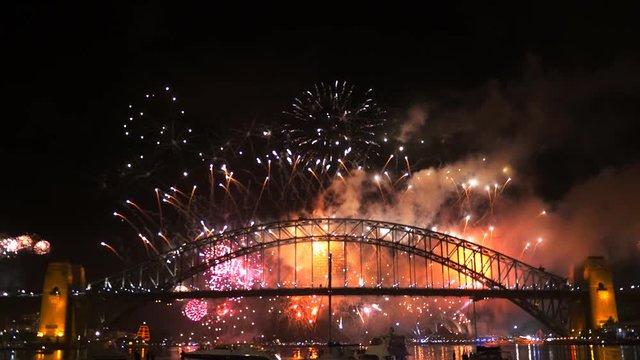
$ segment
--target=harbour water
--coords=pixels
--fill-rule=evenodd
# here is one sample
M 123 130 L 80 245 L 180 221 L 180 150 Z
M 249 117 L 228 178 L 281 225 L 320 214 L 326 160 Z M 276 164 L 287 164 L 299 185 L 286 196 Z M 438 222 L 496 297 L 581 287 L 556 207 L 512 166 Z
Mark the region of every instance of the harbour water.
M 501 346 L 504 358 L 515 360 L 561 360 L 565 359 L 576 360 L 591 360 L 600 359 L 615 360 L 619 359 L 630 360 L 640 360 L 640 346 L 571 345 L 544 345 L 511 345 Z M 463 354 L 473 352 L 474 346 L 446 345 L 420 345 L 408 347 L 411 355 L 407 360 L 442 360 L 461 359 Z M 88 358 L 85 352 L 57 350 L 51 353 L 44 354 L 25 351 L 1 351 L 0 360 L 79 360 Z M 289 360 L 296 360 L 303 359 L 309 352 L 313 353 L 315 349 L 303 347 L 298 348 L 291 347 L 277 349 L 283 358 Z M 154 350 L 156 360 L 180 360 L 179 349 L 175 348 L 158 348 Z M 129 358 L 133 359 L 131 353 Z

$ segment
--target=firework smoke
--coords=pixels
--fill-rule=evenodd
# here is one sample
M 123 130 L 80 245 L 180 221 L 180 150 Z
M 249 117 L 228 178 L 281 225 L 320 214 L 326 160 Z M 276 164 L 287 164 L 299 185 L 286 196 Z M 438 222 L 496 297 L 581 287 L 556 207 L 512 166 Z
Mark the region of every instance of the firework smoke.
M 411 139 L 413 135 L 419 133 L 420 129 L 425 125 L 428 115 L 428 111 L 426 106 L 415 105 L 409 109 L 407 119 L 401 124 L 397 138 L 398 141 L 403 144 L 407 143 Z
M 209 151 L 196 152 L 203 164 L 178 174 L 181 186 L 156 190 L 151 206 L 140 206 L 128 201 L 128 216 L 118 214 L 119 219 L 134 229 L 148 254 L 232 228 L 275 219 L 303 216 L 364 218 L 397 222 L 437 230 L 481 244 L 536 266 L 540 265 L 567 277 L 571 274 L 567 264 L 577 264 L 590 252 L 608 250 L 602 246 L 610 236 L 626 256 L 637 256 L 639 228 L 628 225 L 638 212 L 621 213 L 627 209 L 637 209 L 632 180 L 640 176 L 636 167 L 607 172 L 572 189 L 565 195 L 552 200 L 539 194 L 540 179 L 531 164 L 540 154 L 567 140 L 577 122 L 566 110 L 568 104 L 577 107 L 599 87 L 607 87 L 604 77 L 595 75 L 588 84 L 533 75 L 524 85 L 506 86 L 494 82 L 472 94 L 463 94 L 455 101 L 428 101 L 412 108 L 398 129 L 393 130 L 367 92 L 363 100 L 352 100 L 353 88 L 345 83 L 321 84 L 296 99 L 287 115 L 293 118 L 278 126 L 264 127 L 242 139 L 208 147 Z M 468 323 L 468 303 L 449 299 L 346 299 L 338 303 L 337 325 L 345 336 L 362 337 L 362 331 L 382 331 L 367 316 L 395 318 L 400 327 L 421 331 L 455 317 L 456 323 L 448 327 L 463 333 Z M 201 322 L 205 325 L 224 322 L 225 326 L 215 326 L 217 333 L 238 336 L 238 329 L 253 325 L 262 305 L 246 299 L 235 299 L 216 304 Z M 269 287 L 269 269 L 261 272 L 252 265 L 270 260 L 253 258 L 210 270 L 208 288 L 247 288 L 259 283 Z M 273 299 L 269 299 L 266 312 L 299 327 L 322 323 L 322 302 L 314 303 L 309 299 Z M 304 281 L 320 283 L 327 270 L 320 270 L 327 251 L 312 245 L 299 249 L 302 256 L 318 259 L 315 275 Z M 558 243 L 573 244 L 572 259 L 560 258 L 560 252 L 552 251 Z M 302 268 L 294 263 L 291 249 L 283 248 L 284 269 Z M 204 257 L 211 259 L 229 250 L 222 246 Z M 589 231 L 597 220 L 604 222 L 603 231 Z M 185 178 L 206 179 L 203 183 L 184 185 Z M 369 283 L 371 279 L 348 279 L 353 283 Z M 601 204 L 611 216 L 600 216 Z M 621 256 L 622 252 L 609 251 L 608 255 Z

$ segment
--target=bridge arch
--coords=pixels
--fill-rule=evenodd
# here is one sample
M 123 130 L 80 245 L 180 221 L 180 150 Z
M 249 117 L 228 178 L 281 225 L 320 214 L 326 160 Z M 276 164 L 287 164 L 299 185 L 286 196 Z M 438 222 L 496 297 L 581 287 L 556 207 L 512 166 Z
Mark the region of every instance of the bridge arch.
M 354 294 L 372 288 L 391 291 L 419 287 L 462 288 L 483 294 L 493 289 L 505 292 L 527 294 L 522 296 L 509 296 L 510 300 L 557 333 L 565 333 L 568 314 L 566 298 L 556 296 L 559 292 L 568 291 L 567 280 L 486 247 L 456 237 L 422 228 L 375 220 L 354 219 L 319 218 L 315 219 L 282 220 L 214 234 L 179 246 L 143 263 L 90 285 L 89 292 L 105 293 L 146 294 L 173 291 L 177 285 L 186 284 L 197 289 L 200 275 L 221 265 L 250 256 L 259 256 L 264 270 L 265 262 L 277 261 L 277 274 L 270 273 L 271 281 L 265 281 L 265 270 L 261 280 L 249 285 L 243 283 L 245 294 L 262 289 L 290 289 L 293 293 L 306 285 L 306 289 L 315 287 L 312 271 L 311 284 L 302 284 L 297 279 L 299 266 L 296 252 L 294 263 L 294 281 L 281 281 L 281 250 L 295 248 L 307 244 L 326 244 L 328 253 L 332 248 L 332 244 L 343 245 L 343 284 L 331 286 L 347 295 L 352 288 Z M 363 261 L 362 246 L 375 250 L 376 281 L 347 282 L 348 258 L 347 248 L 360 247 L 360 279 L 364 278 L 362 267 Z M 435 265 L 442 269 L 440 281 L 435 281 L 437 277 L 426 272 L 421 283 L 415 269 Z M 391 264 L 393 282 L 380 273 L 381 254 L 387 254 Z M 398 269 L 409 270 L 408 281 L 399 281 Z M 465 282 L 446 282 L 445 269 L 450 278 L 452 272 Z M 223 244 L 226 250 L 221 253 L 211 252 L 211 248 Z M 264 253 L 275 250 L 279 253 L 268 260 Z M 400 265 L 399 261 L 403 256 L 409 261 Z M 209 251 L 210 256 L 204 256 Z

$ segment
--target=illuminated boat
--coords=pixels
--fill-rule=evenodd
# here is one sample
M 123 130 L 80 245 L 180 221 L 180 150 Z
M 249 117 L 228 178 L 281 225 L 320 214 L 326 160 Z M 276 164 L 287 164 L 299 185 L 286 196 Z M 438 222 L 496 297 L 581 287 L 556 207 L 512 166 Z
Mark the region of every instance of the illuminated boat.
M 282 360 L 280 355 L 272 351 L 263 349 L 264 348 L 248 345 L 227 345 L 219 344 L 210 349 L 204 349 L 191 352 L 181 352 L 181 359 L 186 360 L 194 360 L 198 359 L 207 360 Z
M 394 335 L 392 330 L 389 335 L 376 337 L 371 340 L 369 345 L 363 348 L 356 344 L 344 344 L 330 343 L 326 348 L 319 350 L 319 355 L 316 360 L 405 360 L 408 355 L 404 336 Z
M 513 343 L 510 340 L 501 338 L 502 339 L 493 340 L 489 341 L 485 341 L 484 344 L 487 347 L 494 347 L 502 345 L 508 345 Z
M 318 354 L 317 360 L 358 360 L 358 355 L 359 345 L 345 344 L 340 344 L 332 342 L 325 348 L 319 349 Z
M 542 344 L 545 342 L 544 341 L 538 338 L 527 336 L 526 337 L 520 336 L 515 339 L 516 344 L 523 344 L 527 345 L 531 344 L 536 345 Z
M 389 335 L 380 337 L 374 337 L 366 348 L 363 353 L 359 354 L 358 359 L 361 360 L 405 360 L 408 354 L 408 353 L 404 336 L 394 335 L 392 331 Z

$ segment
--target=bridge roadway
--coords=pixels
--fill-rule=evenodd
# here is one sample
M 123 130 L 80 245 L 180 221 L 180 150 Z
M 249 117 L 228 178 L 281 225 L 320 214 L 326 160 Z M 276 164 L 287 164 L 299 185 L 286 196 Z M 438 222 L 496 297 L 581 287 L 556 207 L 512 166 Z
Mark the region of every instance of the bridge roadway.
M 331 292 L 332 296 L 406 296 L 445 297 L 462 297 L 480 300 L 499 298 L 512 300 L 533 299 L 567 299 L 589 296 L 585 290 L 519 290 L 497 289 L 413 288 L 332 288 Z M 216 299 L 222 298 L 245 297 L 306 296 L 310 295 L 325 296 L 329 294 L 330 288 L 287 288 L 211 291 L 207 290 L 186 292 L 152 292 L 142 293 L 112 292 L 89 293 L 79 292 L 72 294 L 72 298 L 76 301 L 94 303 L 131 303 L 142 304 L 157 301 L 169 303 L 179 299 L 205 298 Z M 9 294 L 0 297 L 0 318 L 14 316 L 38 311 L 41 303 L 41 294 Z M 631 290 L 616 291 L 616 300 L 621 311 L 626 314 L 625 318 L 636 318 L 638 313 L 636 309 L 640 308 L 640 289 Z
M 587 292 L 582 290 L 535 290 L 475 289 L 403 288 L 335 288 L 331 292 L 332 296 L 414 296 L 437 297 L 459 297 L 472 298 L 480 300 L 494 298 L 511 299 L 534 298 L 574 298 L 588 296 Z M 83 292 L 74 293 L 71 297 L 77 300 L 94 298 L 104 300 L 127 300 L 158 301 L 169 302 L 180 299 L 187 299 L 206 298 L 213 299 L 243 297 L 308 296 L 308 295 L 327 296 L 329 292 L 329 288 L 281 288 L 277 289 L 263 289 L 212 291 L 208 290 L 185 292 L 152 292 L 144 293 L 106 292 L 87 294 Z M 41 294 L 8 294 L 0 297 L 0 315 L 5 313 L 37 311 L 41 302 Z M 625 291 L 616 291 L 616 299 L 619 305 L 625 304 L 634 307 L 640 307 L 640 289 Z
M 179 299 L 194 299 L 207 298 L 211 299 L 226 298 L 251 297 L 302 296 L 316 295 L 321 296 L 369 296 L 395 296 L 428 297 L 465 297 L 479 299 L 497 298 L 512 299 L 561 298 L 571 298 L 584 296 L 587 292 L 566 290 L 534 290 L 522 289 L 518 290 L 498 289 L 469 289 L 447 288 L 370 288 L 366 287 L 350 288 L 338 288 L 314 287 L 312 288 L 282 288 L 260 289 L 225 290 L 221 291 L 207 290 L 184 292 L 161 292 L 131 293 L 122 291 L 112 292 L 88 293 L 89 297 L 93 296 L 105 298 L 113 297 L 118 298 L 134 298 L 152 300 L 169 301 Z
M 330 289 L 325 287 L 303 288 L 283 288 L 229 290 L 221 291 L 205 290 L 185 292 L 173 292 L 167 291 L 134 293 L 122 291 L 114 292 L 75 292 L 71 294 L 72 299 L 79 300 L 117 301 L 155 301 L 170 302 L 181 299 L 198 299 L 205 298 L 214 299 L 248 297 L 254 298 L 284 296 L 307 296 L 312 295 L 327 296 L 331 290 L 331 296 L 385 296 L 438 297 L 460 297 L 473 298 L 478 300 L 494 298 L 513 299 L 550 299 L 573 298 L 587 295 L 585 291 L 555 290 L 519 290 L 497 289 L 468 289 L 446 288 L 370 288 L 366 287 L 350 288 L 334 288 Z M 37 311 L 41 302 L 41 294 L 8 294 L 0 297 L 0 315 L 5 313 Z M 635 296 L 640 305 L 640 291 Z
M 480 299 L 500 298 L 507 299 L 530 298 L 574 298 L 587 296 L 587 292 L 582 290 L 539 290 L 479 289 L 434 288 L 331 288 L 331 296 L 408 296 L 441 297 L 464 297 Z M 138 298 L 142 299 L 168 301 L 178 299 L 190 299 L 207 298 L 212 299 L 246 297 L 302 296 L 314 295 L 321 296 L 326 296 L 330 293 L 328 288 L 316 287 L 314 288 L 286 288 L 264 289 L 251 289 L 216 291 L 208 290 L 185 292 L 153 292 L 139 293 L 117 292 L 104 292 L 87 294 L 83 292 L 74 293 L 71 298 L 99 297 L 108 298 Z M 41 294 L 8 294 L 0 297 L 0 304 L 40 302 Z M 640 289 L 615 291 L 617 301 L 631 301 L 640 303 Z

